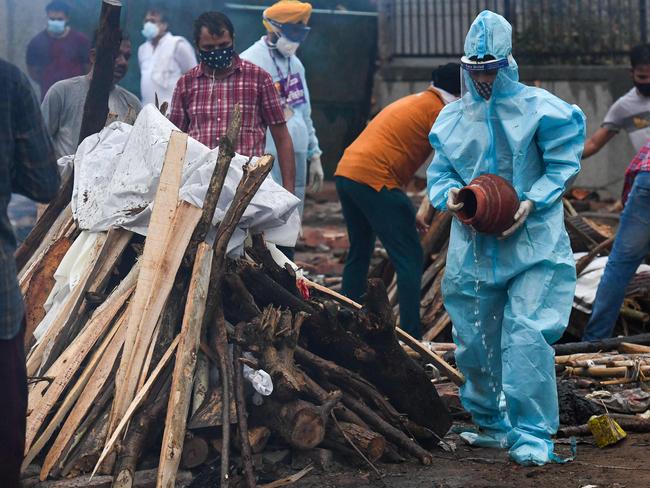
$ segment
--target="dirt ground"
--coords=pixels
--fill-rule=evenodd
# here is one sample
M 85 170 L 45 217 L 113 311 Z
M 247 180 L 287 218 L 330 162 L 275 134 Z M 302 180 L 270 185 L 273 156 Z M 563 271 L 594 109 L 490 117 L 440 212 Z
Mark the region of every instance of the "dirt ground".
M 414 488 L 520 488 L 534 487 L 555 488 L 650 488 L 650 468 L 647 463 L 650 443 L 650 434 L 630 434 L 628 438 L 615 446 L 601 449 L 589 443 L 579 442 L 575 461 L 561 465 L 555 464 L 538 467 L 521 467 L 508 460 L 506 451 L 465 446 L 456 435 L 447 437 L 458 445 L 455 453 L 436 452 L 433 466 L 425 467 L 411 463 L 393 465 L 381 464 L 376 465 L 383 476 L 379 477 L 368 467 L 351 468 L 339 465 L 325 472 L 317 468 L 300 481 L 291 486 L 298 488 L 362 488 L 369 487 Z M 570 446 L 560 444 L 555 450 L 568 456 Z
M 647 462 L 650 444 L 650 434 L 630 434 L 627 439 L 615 446 L 604 449 L 597 448 L 588 437 L 579 441 L 577 448 L 577 457 L 573 462 L 526 468 L 509 461 L 505 451 L 466 446 L 454 433 L 447 437 L 458 449 L 453 453 L 437 450 L 433 466 L 425 467 L 411 462 L 400 464 L 378 464 L 379 476 L 367 465 L 360 465 L 356 468 L 336 462 L 324 469 L 316 468 L 300 481 L 292 485 L 298 488 L 353 488 L 376 487 L 405 488 L 516 488 L 534 487 L 563 488 L 650 488 L 650 467 Z M 303 224 L 303 235 L 297 247 L 296 261 L 303 265 L 312 279 L 329 280 L 328 285 L 335 287 L 343 267 L 343 258 L 347 243 L 345 226 L 333 183 L 328 182 L 323 192 L 307 200 Z M 557 445 L 556 451 L 565 458 L 571 453 L 567 439 Z

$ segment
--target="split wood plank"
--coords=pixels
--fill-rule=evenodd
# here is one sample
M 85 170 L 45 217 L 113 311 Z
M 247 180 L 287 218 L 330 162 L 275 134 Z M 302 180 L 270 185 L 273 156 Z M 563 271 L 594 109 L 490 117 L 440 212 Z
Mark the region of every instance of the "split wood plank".
M 130 405 L 128 407 L 124 415 L 107 441 L 91 475 L 94 476 L 106 457 L 112 450 L 117 440 L 124 429 L 130 421 L 134 413 L 140 405 L 143 400 L 149 393 L 154 384 L 173 355 L 180 341 L 180 334 L 173 341 L 142 388 L 138 391 Z
M 127 311 L 120 319 L 120 329 L 104 355 L 100 363 L 93 373 L 75 405 L 65 422 L 48 453 L 44 461 L 40 476 L 41 481 L 46 479 L 53 467 L 57 465 L 81 423 L 110 378 L 123 345 L 125 336 Z
M 71 206 L 69 204 L 57 219 L 37 249 L 34 254 L 22 269 L 18 270 L 18 278 L 23 294 L 25 289 L 31 278 L 31 274 L 50 247 L 58 240 L 65 236 L 66 232 L 70 227 L 75 225 L 72 216 Z
M 435 365 L 443 370 L 446 375 L 456 384 L 460 386 L 465 382 L 464 378 L 462 374 L 450 365 L 440 356 L 422 344 L 422 343 L 397 326 L 395 329 L 399 339 L 401 340 L 419 354 L 424 359 L 430 361 Z M 331 296 L 358 309 L 363 308 L 362 305 L 335 291 L 304 278 L 303 279 L 307 286 L 321 292 Z
M 171 488 L 175 486 L 176 473 L 180 464 L 195 370 L 201 335 L 201 330 L 206 307 L 206 302 L 212 267 L 213 252 L 211 246 L 203 241 L 198 247 L 188 294 L 173 374 L 158 469 L 157 487 Z
M 48 249 L 36 266 L 33 273 L 30 278 L 26 289 L 22 290 L 25 304 L 25 324 L 24 343 L 27 352 L 31 346 L 35 341 L 33 334 L 38 325 L 46 315 L 46 311 L 44 305 L 52 290 L 56 282 L 54 275 L 59 266 L 61 261 L 72 245 L 72 241 L 64 237 L 53 244 Z
M 100 345 L 95 351 L 74 385 L 68 393 L 52 418 L 38 439 L 34 442 L 24 458 L 22 467 L 23 471 L 34 459 L 38 455 L 74 405 L 93 374 L 99 362 L 103 357 L 107 349 L 117 342 L 122 343 L 124 335 L 124 322 L 120 317 Z M 45 479 L 41 473 L 41 482 Z
M 105 245 L 107 238 L 107 233 L 101 233 L 97 238 L 90 252 L 90 256 L 89 263 L 79 282 L 71 291 L 69 295 L 61 307 L 55 319 L 36 346 L 32 350 L 29 355 L 27 361 L 27 375 L 32 377 L 36 375 L 43 362 L 46 358 L 55 340 L 76 317 L 76 313 L 84 300 L 87 289 L 94 276 L 99 263 L 107 249 Z
M 148 373 L 143 371 L 152 337 L 165 303 L 172 289 L 176 275 L 195 227 L 201 215 L 201 209 L 183 201 L 178 208 L 171 227 L 171 237 L 168 246 L 164 252 L 160 266 L 160 270 L 148 292 L 151 296 L 142 314 L 140 324 L 136 334 L 136 347 L 132 349 L 133 353 L 125 377 L 118 377 L 118 382 L 123 381 L 121 392 L 125 395 L 121 399 L 117 399 L 118 389 L 111 414 L 112 422 L 116 424 L 122 416 L 136 392 L 140 376 Z M 127 338 L 125 342 L 125 347 L 130 337 L 127 328 Z M 121 365 L 125 359 L 125 351 L 122 356 Z M 109 433 L 114 429 L 109 428 Z
M 166 291 L 158 288 L 158 281 L 165 274 L 165 281 L 173 281 L 187 244 L 183 245 L 179 236 L 175 236 L 172 230 L 180 208 L 188 208 L 178 206 L 178 196 L 187 144 L 187 135 L 174 130 L 170 136 L 155 198 L 142 257 L 142 268 L 129 315 L 125 345 L 117 375 L 116 392 L 109 424 L 109 432 L 113 431 L 134 396 L 158 316 L 171 287 Z M 176 266 L 168 262 L 171 267 L 165 266 L 165 261 L 170 259 L 170 254 L 180 257 Z M 180 252 L 172 252 L 182 246 Z M 195 223 L 189 234 L 194 230 Z
M 95 312 L 89 321 L 85 329 L 57 360 L 47 372 L 46 376 L 55 377 L 54 382 L 48 386 L 45 381 L 37 383 L 29 394 L 26 439 L 26 449 L 29 449 L 30 445 L 48 414 L 63 392 L 96 342 L 104 333 L 132 292 L 140 267 L 137 263 L 129 273 L 108 298 Z

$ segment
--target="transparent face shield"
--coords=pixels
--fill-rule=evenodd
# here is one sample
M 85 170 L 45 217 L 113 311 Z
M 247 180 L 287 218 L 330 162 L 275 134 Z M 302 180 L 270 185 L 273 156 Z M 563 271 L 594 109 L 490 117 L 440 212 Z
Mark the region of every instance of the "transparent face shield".
M 508 59 L 504 59 L 484 61 L 474 61 L 465 56 L 461 60 L 461 97 L 465 100 L 466 98 L 482 100 L 489 100 L 493 93 L 495 81 L 496 81 L 500 70 L 509 66 Z

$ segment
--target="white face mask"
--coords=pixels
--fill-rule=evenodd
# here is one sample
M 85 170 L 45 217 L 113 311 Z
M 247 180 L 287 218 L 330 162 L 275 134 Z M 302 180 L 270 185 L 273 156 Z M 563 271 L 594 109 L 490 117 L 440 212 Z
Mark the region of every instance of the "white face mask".
M 285 57 L 290 57 L 294 55 L 301 43 L 289 41 L 285 36 L 280 36 L 276 43 L 276 47 L 278 51 Z
M 160 32 L 160 29 L 156 23 L 148 21 L 149 22 L 145 22 L 143 28 L 141 32 L 144 37 L 148 40 L 152 40 L 158 36 Z

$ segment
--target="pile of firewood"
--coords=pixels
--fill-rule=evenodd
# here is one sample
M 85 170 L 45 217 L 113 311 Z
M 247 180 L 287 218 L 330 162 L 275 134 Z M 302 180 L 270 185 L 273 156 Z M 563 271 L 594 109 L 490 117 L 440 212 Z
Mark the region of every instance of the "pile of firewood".
M 73 221 L 69 206 L 43 229 L 43 222 L 36 228 L 43 238 L 29 239 L 21 251 L 20 282 L 28 308 L 26 342 L 30 384 L 24 469 L 27 474 L 39 465 L 39 479 L 87 476 L 112 476 L 112 486 L 131 487 L 152 472 L 137 473 L 145 459 L 157 458 L 156 486 L 173 487 L 180 468 L 191 469 L 211 462 L 219 465 L 222 488 L 235 476 L 244 479 L 244 486 L 257 486 L 253 457 L 264 450 L 269 438 L 299 451 L 321 446 L 372 463 L 378 460 L 396 461 L 408 456 L 430 465 L 433 458 L 427 448 L 437 445 L 451 425 L 451 418 L 422 365 L 407 354 L 396 338 L 409 339 L 396 326 L 384 284 L 373 279 L 363 308 L 307 281 L 297 280 L 293 267 L 277 265 L 261 236 L 253 236 L 244 258 L 227 260 L 226 247 L 246 207 L 272 167 L 273 159 L 269 155 L 247 165 L 232 202 L 215 233 L 210 224 L 231 159 L 241 120 L 237 112 L 221 148 L 202 210 L 177 199 L 188 136 L 174 131 L 168 146 L 146 239 L 120 228 L 98 234 L 89 252 L 89 263 L 38 341 L 32 335 L 45 316 L 44 303 L 53 287 L 55 270 L 80 232 Z M 253 395 L 251 385 L 244 377 L 244 366 L 269 373 L 274 385 L 270 396 Z M 457 382 L 463 381 L 455 371 L 441 360 L 444 373 Z M 436 360 L 435 354 L 413 345 L 422 354 Z

